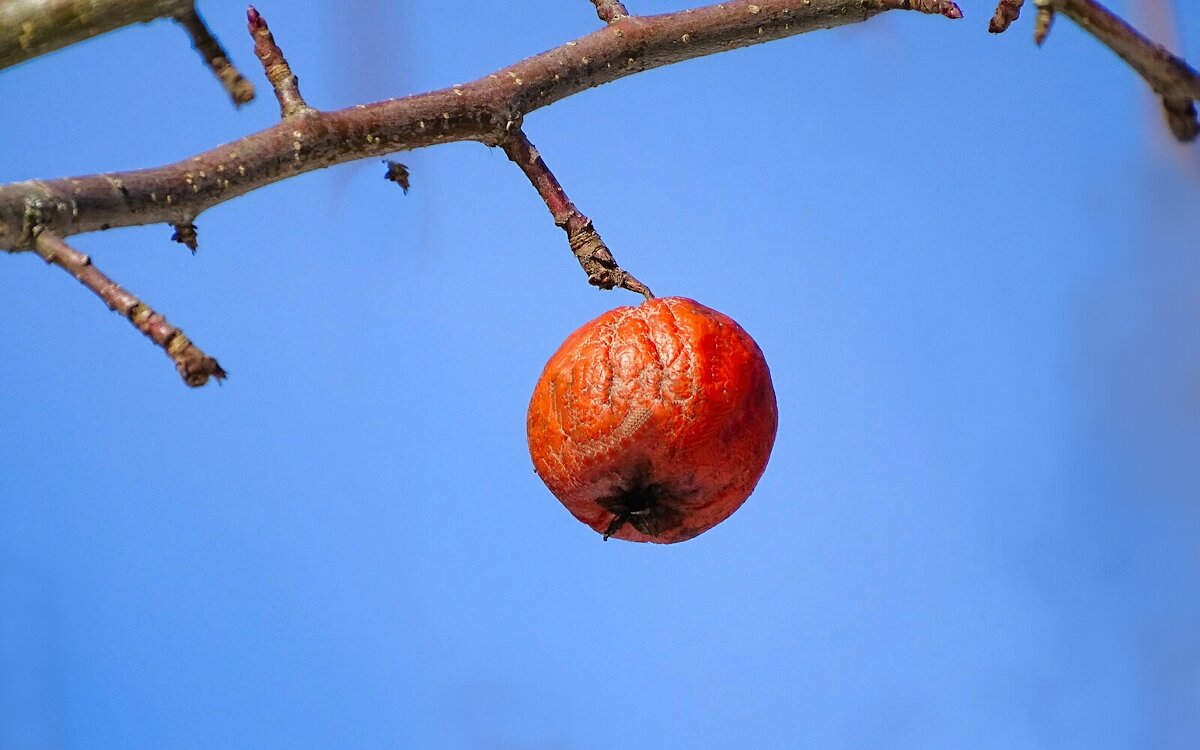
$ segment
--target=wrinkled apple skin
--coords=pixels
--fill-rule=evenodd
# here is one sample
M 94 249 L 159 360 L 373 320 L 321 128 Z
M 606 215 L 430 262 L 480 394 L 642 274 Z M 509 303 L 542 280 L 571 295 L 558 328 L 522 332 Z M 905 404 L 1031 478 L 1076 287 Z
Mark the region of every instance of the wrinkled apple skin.
M 727 519 L 750 495 L 767 465 L 777 429 L 777 405 L 767 363 L 755 342 L 732 318 L 684 297 L 650 299 L 638 306 L 613 309 L 573 332 L 548 362 L 534 390 L 527 417 L 528 444 L 536 473 L 575 517 L 603 535 L 636 542 L 672 543 L 691 539 Z

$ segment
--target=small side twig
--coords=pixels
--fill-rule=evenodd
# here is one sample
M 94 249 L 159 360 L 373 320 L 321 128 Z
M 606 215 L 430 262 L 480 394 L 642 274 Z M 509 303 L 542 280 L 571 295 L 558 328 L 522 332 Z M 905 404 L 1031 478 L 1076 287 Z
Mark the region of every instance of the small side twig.
M 253 86 L 230 61 L 225 51 L 209 29 L 194 7 L 191 6 L 173 17 L 185 30 L 192 42 L 194 49 L 198 52 L 229 95 L 236 108 L 253 100 L 255 94 Z
M 0 0 L 0 69 L 8 67 L 131 24 L 151 22 L 170 17 L 182 25 L 206 63 L 222 84 L 237 107 L 254 98 L 254 87 L 241 76 L 195 10 L 194 0 L 92 0 L 85 2 L 74 0 Z
M 248 29 L 254 41 L 255 51 L 273 88 L 280 107 L 281 118 L 286 119 L 296 115 L 316 111 L 306 103 L 299 90 L 298 80 L 274 39 L 265 20 L 254 7 L 250 6 L 247 11 Z
M 535 148 L 519 128 L 500 144 L 507 156 L 522 170 L 549 208 L 556 225 L 565 230 L 571 250 L 587 275 L 589 283 L 603 289 L 623 288 L 643 295 L 648 299 L 654 297 L 648 287 L 620 267 L 592 224 L 591 220 L 577 209 Z
M 595 6 L 597 14 L 601 20 L 607 23 L 612 23 L 621 18 L 630 15 L 621 0 L 591 0 Z
M 107 2 L 65 2 L 61 0 L 3 0 L 0 4 L 0 69 L 5 68 L 134 23 L 147 23 L 184 11 L 194 0 L 111 0 Z
M 1094 0 L 1055 0 L 1055 8 L 1079 25 L 1115 52 L 1140 74 L 1162 100 L 1169 127 L 1180 142 L 1194 141 L 1200 134 L 1200 127 L 1194 102 L 1200 99 L 1200 74 L 1182 59 L 1144 36 L 1122 19 Z
M 1200 74 L 1185 61 L 1143 35 L 1132 26 L 1095 0 L 1037 0 L 1038 12 L 1035 24 L 1035 42 L 1040 45 L 1045 39 L 1056 14 L 1060 13 L 1068 17 L 1119 56 L 1137 72 L 1161 99 L 1168 124 L 1175 137 L 1182 142 L 1193 142 L 1200 134 L 1200 123 L 1194 102 L 1200 101 Z M 989 29 L 995 33 L 1003 32 L 1016 18 L 1023 0 L 1001 0 Z
M 75 250 L 51 232 L 43 231 L 36 240 L 34 250 L 47 263 L 58 267 L 70 274 L 96 295 L 111 309 L 125 317 L 140 331 L 166 352 L 174 362 L 181 377 L 188 386 L 198 387 L 207 383 L 210 378 L 223 379 L 228 375 L 213 358 L 208 356 L 189 340 L 181 330 L 172 325 L 162 316 L 113 281 L 93 265 L 89 256 Z
M 937 14 L 953 19 L 962 15 L 952 0 L 727 0 L 682 11 L 652 16 L 631 16 L 618 22 L 619 28 L 606 27 L 472 81 L 438 90 L 330 112 L 313 111 L 188 158 L 146 169 L 0 184 L 0 250 L 29 250 L 37 230 L 45 228 L 63 238 L 83 232 L 159 223 L 193 223 L 205 210 L 254 190 L 307 172 L 366 157 L 381 157 L 438 144 L 471 140 L 495 146 L 508 136 L 512 122 L 582 91 L 654 68 L 808 32 L 862 22 L 892 10 Z

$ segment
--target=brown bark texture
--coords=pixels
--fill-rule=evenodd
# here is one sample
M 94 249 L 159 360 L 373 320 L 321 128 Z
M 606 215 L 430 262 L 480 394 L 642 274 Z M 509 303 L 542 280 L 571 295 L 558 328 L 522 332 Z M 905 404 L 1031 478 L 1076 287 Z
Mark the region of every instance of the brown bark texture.
M 605 27 L 478 79 L 421 94 L 327 112 L 311 107 L 301 96 L 298 81 L 261 15 L 252 6 L 246 15 L 254 49 L 278 100 L 281 120 L 277 125 L 177 162 L 150 169 L 0 184 L 0 251 L 33 251 L 69 273 L 159 345 L 175 362 L 185 382 L 193 386 L 226 376 L 224 370 L 159 315 L 99 272 L 87 256 L 69 247 L 64 238 L 84 232 L 162 222 L 175 227 L 173 239 L 195 250 L 197 243 L 196 218 L 210 207 L 289 177 L 340 163 L 453 141 L 475 141 L 503 149 L 543 199 L 591 283 L 606 289 L 620 287 L 651 297 L 650 289 L 620 267 L 587 216 L 579 211 L 522 130 L 523 116 L 581 91 L 664 65 L 812 31 L 861 22 L 888 10 L 911 10 L 958 20 L 963 14 L 952 0 L 734 0 L 658 16 L 632 16 L 621 0 L 591 0 Z M 0 4 L 0 68 L 126 24 L 170 17 L 179 22 L 237 104 L 253 94 L 204 25 L 191 0 L 10 0 Z M 1036 0 L 1035 40 L 1043 41 L 1056 14 L 1066 15 L 1123 58 L 1160 95 L 1171 130 L 1180 141 L 1194 140 L 1200 132 L 1194 102 L 1200 98 L 1200 75 L 1181 59 L 1150 40 L 1094 0 Z M 1001 0 L 988 29 L 1001 33 L 1017 20 L 1024 0 Z M 389 160 L 387 177 L 407 190 L 409 176 L 405 166 Z
M 625 16 L 592 33 L 471 82 L 413 96 L 327 112 L 311 109 L 286 117 L 276 126 L 172 164 L 150 169 L 49 180 L 33 180 L 0 186 L 0 249 L 29 250 L 39 231 L 48 230 L 63 238 L 83 232 L 154 223 L 189 225 L 207 208 L 282 179 L 335 164 L 448 142 L 472 140 L 496 146 L 519 127 L 525 114 L 587 89 L 663 65 L 820 29 L 860 22 L 887 10 L 909 9 L 956 18 L 961 15 L 956 5 L 945 0 L 741 0 L 656 16 Z
M 170 18 L 179 23 L 191 40 L 193 46 L 238 107 L 254 98 L 254 88 L 232 64 L 195 9 L 194 0 L 0 0 L 0 70 L 128 25 Z
M 97 3 L 84 0 L 5 0 L 0 6 L 0 69 L 134 23 L 145 23 L 192 10 L 193 0 L 109 0 Z

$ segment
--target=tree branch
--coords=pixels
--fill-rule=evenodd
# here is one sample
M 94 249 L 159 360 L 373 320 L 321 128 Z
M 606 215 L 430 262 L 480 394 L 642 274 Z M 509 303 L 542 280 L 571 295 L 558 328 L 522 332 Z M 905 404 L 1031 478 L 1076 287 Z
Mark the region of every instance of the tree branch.
M 0 249 L 28 249 L 41 229 L 63 236 L 115 227 L 163 223 L 188 226 L 205 209 L 274 182 L 330 165 L 447 142 L 472 140 L 495 146 L 502 142 L 527 113 L 587 89 L 646 70 L 689 59 L 820 29 L 860 22 L 887 10 L 909 9 L 958 19 L 962 13 L 948 0 L 737 0 L 670 14 L 622 18 L 593 33 L 467 84 L 409 97 L 288 119 L 273 127 L 174 164 L 151 169 L 51 180 L 34 180 L 0 186 Z
M 183 26 L 196 48 L 237 106 L 252 100 L 254 95 L 253 86 L 241 76 L 195 10 L 194 0 L 94 0 L 90 2 L 75 0 L 1 0 L 0 5 L 0 70 L 30 59 L 131 24 L 146 23 L 162 18 L 173 18 Z
M 1046 38 L 1055 13 L 1062 13 L 1083 28 L 1120 57 L 1136 71 L 1162 100 L 1169 127 L 1179 142 L 1194 141 L 1200 133 L 1200 127 L 1194 102 L 1200 99 L 1200 74 L 1183 60 L 1141 34 L 1134 28 L 1095 0 L 1037 0 L 1038 14 L 1034 40 L 1040 45 Z M 1001 33 L 1017 18 L 1023 0 L 1001 0 L 989 29 L 994 33 Z
M 193 46 L 230 96 L 236 108 L 253 100 L 255 94 L 253 85 L 245 79 L 228 58 L 226 53 L 195 9 L 193 4 L 189 2 L 189 8 L 174 15 L 175 20 L 182 26 L 192 42 Z
M 186 384 L 192 387 L 203 386 L 212 376 L 219 380 L 226 378 L 226 373 L 215 360 L 196 347 L 180 330 L 169 323 L 165 318 L 114 282 L 93 265 L 89 257 L 73 249 L 60 238 L 49 232 L 42 232 L 35 241 L 34 250 L 48 264 L 55 265 L 70 274 L 96 295 L 110 308 L 129 320 L 131 324 L 154 342 L 175 362 L 177 370 Z
M 147 23 L 160 18 L 172 17 L 193 7 L 193 0 L 110 0 L 100 3 L 80 3 L 75 0 L 5 0 L 0 6 L 0 70 L 30 59 L 133 23 Z
M 1105 44 L 1136 70 L 1162 99 L 1169 126 L 1177 139 L 1184 142 L 1194 141 L 1200 133 L 1194 101 L 1200 99 L 1200 74 L 1183 60 L 1142 35 L 1134 28 L 1103 6 L 1093 0 L 1055 0 L 1054 7 Z
M 298 80 L 274 39 L 265 21 L 254 7 L 250 6 L 247 13 L 249 31 L 254 41 L 255 52 L 274 91 L 280 107 L 281 118 L 286 119 L 298 114 L 304 114 L 314 111 L 305 101 L 299 90 Z
M 649 289 L 631 274 L 621 269 L 589 218 L 577 209 L 535 148 L 522 131 L 518 129 L 500 144 L 508 157 L 521 169 L 544 200 L 552 215 L 556 225 L 564 229 L 573 253 L 588 277 L 589 283 L 603 289 L 623 288 L 643 295 L 648 299 L 654 297 Z

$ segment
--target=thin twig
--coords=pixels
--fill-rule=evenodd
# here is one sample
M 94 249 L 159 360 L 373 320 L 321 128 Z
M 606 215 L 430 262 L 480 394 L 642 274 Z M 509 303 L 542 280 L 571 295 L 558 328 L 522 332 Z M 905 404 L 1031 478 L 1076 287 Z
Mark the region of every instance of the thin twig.
M 175 15 L 192 6 L 194 0 L 108 0 L 85 3 L 56 0 L 3 0 L 0 4 L 0 70 L 10 66 L 131 24 L 146 23 Z
M 305 101 L 299 90 L 298 80 L 274 39 L 265 20 L 254 7 L 250 6 L 247 11 L 248 29 L 254 41 L 255 51 L 273 88 L 280 107 L 281 117 L 286 119 L 298 114 L 304 114 L 315 112 Z
M 151 22 L 163 18 L 173 18 L 183 25 L 194 45 L 237 105 L 250 101 L 254 96 L 253 87 L 238 72 L 195 11 L 194 0 L 91 0 L 84 2 L 77 0 L 0 0 L 0 69 L 5 68 L 128 25 Z
M 1172 133 L 1181 142 L 1194 141 L 1200 134 L 1200 127 L 1194 102 L 1200 100 L 1200 74 L 1185 61 L 1143 35 L 1128 23 L 1094 0 L 1037 0 L 1038 12 L 1035 24 L 1035 42 L 1040 45 L 1047 37 L 1056 12 L 1067 16 L 1118 55 L 1138 73 L 1162 100 L 1165 114 Z M 1017 16 L 1022 0 L 1001 0 L 990 28 L 995 33 L 1003 32 Z
M 621 0 L 591 0 L 595 6 L 599 18 L 606 23 L 611 23 L 621 18 L 630 15 Z
M 525 114 L 587 89 L 656 67 L 819 29 L 861 22 L 884 11 L 904 9 L 959 19 L 961 12 L 950 0 L 735 0 L 670 14 L 625 17 L 590 34 L 475 81 L 414 96 L 296 118 L 183 161 L 151 169 L 53 180 L 37 180 L 0 186 L 0 249 L 17 250 L 28 248 L 39 230 L 46 229 L 62 237 L 98 229 L 159 223 L 190 224 L 205 209 L 266 185 L 312 170 L 367 157 L 379 157 L 439 143 L 470 140 L 497 146 Z
M 571 250 L 587 275 L 590 284 L 604 289 L 623 288 L 643 295 L 648 299 L 654 297 L 649 289 L 632 275 L 621 269 L 589 218 L 577 209 L 536 149 L 521 130 L 517 130 L 500 144 L 505 153 L 524 173 L 547 205 L 556 225 L 565 230 Z
M 1140 74 L 1162 99 L 1169 126 L 1177 139 L 1182 142 L 1194 141 L 1200 134 L 1200 127 L 1194 102 L 1200 99 L 1200 74 L 1183 60 L 1141 34 L 1130 25 L 1094 0 L 1055 0 L 1055 8 L 1074 21 L 1115 52 Z
M 190 341 L 181 330 L 168 323 L 165 318 L 109 278 L 93 265 L 89 257 L 73 249 L 60 238 L 49 232 L 41 232 L 33 248 L 45 261 L 66 271 L 97 296 L 110 308 L 128 319 L 132 325 L 153 341 L 175 362 L 176 368 L 185 383 L 192 387 L 203 386 L 210 378 L 223 379 L 228 375 L 213 358 L 208 356 Z
M 175 20 L 182 26 L 192 42 L 193 46 L 229 95 L 236 108 L 253 100 L 255 94 L 253 85 L 245 78 L 230 61 L 225 51 L 209 29 L 193 5 L 184 11 L 174 15 Z

